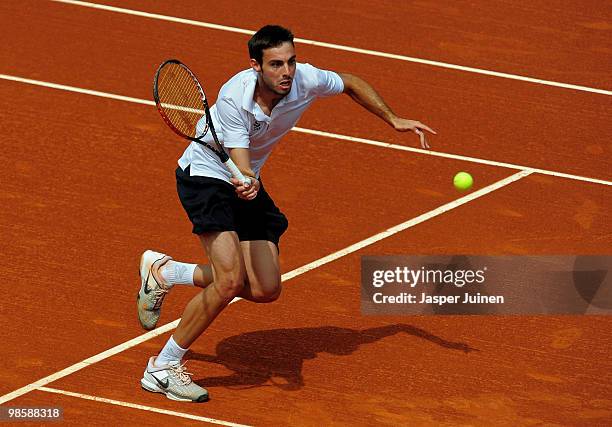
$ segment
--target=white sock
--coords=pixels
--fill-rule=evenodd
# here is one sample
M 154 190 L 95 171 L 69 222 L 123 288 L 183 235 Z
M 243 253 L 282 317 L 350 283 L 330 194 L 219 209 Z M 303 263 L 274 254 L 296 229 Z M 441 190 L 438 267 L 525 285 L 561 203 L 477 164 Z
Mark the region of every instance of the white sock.
M 175 285 L 181 285 L 194 286 L 194 282 L 193 277 L 197 264 L 193 264 L 178 262 L 170 259 L 165 265 L 161 272 L 161 275 L 165 282 L 171 287 Z
M 171 336 L 162 350 L 155 360 L 155 365 L 158 366 L 180 363 L 182 358 L 188 350 L 182 348 L 174 341 L 173 336 Z

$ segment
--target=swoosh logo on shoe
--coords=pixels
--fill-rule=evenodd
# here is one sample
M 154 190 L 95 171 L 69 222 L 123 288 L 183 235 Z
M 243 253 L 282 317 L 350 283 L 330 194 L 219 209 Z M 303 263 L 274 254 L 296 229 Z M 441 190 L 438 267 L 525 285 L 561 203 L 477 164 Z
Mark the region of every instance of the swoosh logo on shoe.
M 153 290 L 148 287 L 148 282 L 150 277 L 152 277 L 155 282 L 159 285 L 158 281 L 155 278 L 152 273 L 153 266 L 159 261 L 160 261 L 164 258 L 160 258 L 153 262 L 150 267 L 144 285 L 144 294 L 148 294 Z
M 149 268 L 149 274 L 148 272 L 147 276 L 145 280 L 144 287 L 144 292 L 147 296 L 151 291 L 151 290 L 148 286 L 148 282 L 149 278 L 151 275 L 151 271 Z
M 164 382 L 163 382 L 153 375 L 152 375 L 153 377 L 162 388 L 167 389 L 169 385 L 169 381 L 167 377 Z

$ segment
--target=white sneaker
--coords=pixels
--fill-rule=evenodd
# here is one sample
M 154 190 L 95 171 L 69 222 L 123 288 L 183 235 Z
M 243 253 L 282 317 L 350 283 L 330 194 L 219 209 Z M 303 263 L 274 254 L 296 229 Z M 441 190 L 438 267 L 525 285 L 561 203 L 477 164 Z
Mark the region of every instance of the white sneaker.
M 161 393 L 165 394 L 168 399 L 179 401 L 204 402 L 209 399 L 208 391 L 192 381 L 190 373 L 186 372 L 185 364 L 173 364 L 161 366 L 154 366 L 155 357 L 151 357 L 148 362 L 148 365 L 141 380 L 141 385 L 146 391 Z
M 161 311 L 161 306 L 165 297 L 169 290 L 162 282 L 157 279 L 153 272 L 158 273 L 160 267 L 172 259 L 167 255 L 149 250 L 142 254 L 140 262 L 140 270 L 141 286 L 137 298 L 137 307 L 139 320 L 143 328 L 149 330 L 155 327 L 159 319 Z

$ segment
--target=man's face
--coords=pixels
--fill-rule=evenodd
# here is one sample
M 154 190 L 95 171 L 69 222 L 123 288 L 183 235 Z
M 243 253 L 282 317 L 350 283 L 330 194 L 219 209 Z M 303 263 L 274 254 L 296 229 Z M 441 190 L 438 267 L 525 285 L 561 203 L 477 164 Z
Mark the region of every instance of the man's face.
M 263 50 L 262 65 L 253 59 L 251 59 L 251 66 L 261 75 L 265 88 L 278 95 L 283 96 L 287 95 L 290 91 L 296 68 L 296 59 L 295 50 L 293 44 L 289 42 L 286 42 L 277 47 L 271 48 Z

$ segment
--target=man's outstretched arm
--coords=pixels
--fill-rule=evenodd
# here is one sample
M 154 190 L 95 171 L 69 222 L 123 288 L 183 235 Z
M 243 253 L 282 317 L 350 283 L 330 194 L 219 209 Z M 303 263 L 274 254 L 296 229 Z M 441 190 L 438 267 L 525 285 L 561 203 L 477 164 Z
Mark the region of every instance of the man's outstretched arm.
M 419 135 L 422 148 L 429 148 L 425 135 L 423 131 L 427 131 L 436 134 L 434 130 L 430 128 L 426 125 L 418 121 L 406 119 L 396 115 L 372 86 L 362 79 L 351 74 L 343 73 L 338 73 L 342 79 L 344 84 L 344 93 L 348 94 L 350 97 L 369 111 L 381 118 L 396 130 L 402 132 L 411 131 Z

